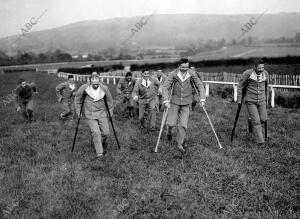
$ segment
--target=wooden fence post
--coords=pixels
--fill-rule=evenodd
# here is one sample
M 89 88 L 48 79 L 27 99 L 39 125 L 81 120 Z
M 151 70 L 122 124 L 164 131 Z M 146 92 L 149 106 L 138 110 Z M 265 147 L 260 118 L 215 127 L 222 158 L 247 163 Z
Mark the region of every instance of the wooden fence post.
M 274 87 L 271 87 L 271 107 L 274 108 L 275 104 L 275 91 Z
M 237 85 L 235 84 L 233 84 L 234 92 L 234 102 L 237 102 Z
M 206 82 L 205 87 L 206 92 L 205 93 L 206 97 L 210 96 L 209 95 L 209 84 L 207 83 Z

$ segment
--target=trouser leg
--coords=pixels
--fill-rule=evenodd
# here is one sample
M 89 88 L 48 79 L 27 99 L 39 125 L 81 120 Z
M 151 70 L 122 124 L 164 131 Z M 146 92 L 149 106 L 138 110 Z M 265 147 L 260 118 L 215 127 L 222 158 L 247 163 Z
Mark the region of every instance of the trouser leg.
M 248 102 L 246 103 L 249 114 L 251 120 L 252 126 L 252 131 L 256 141 L 256 143 L 263 143 L 264 141 L 264 139 L 262 131 L 261 122 L 258 108 L 257 104 Z
M 61 105 L 63 111 L 60 115 L 60 116 L 62 119 L 66 119 L 67 117 L 71 112 L 70 106 L 72 106 L 67 102 L 62 102 Z
M 178 126 L 178 130 L 176 138 L 178 145 L 182 145 L 184 141 L 186 134 L 188 121 L 189 115 L 189 105 L 184 105 L 186 106 L 180 106 L 178 116 L 179 122 Z
M 167 128 L 167 132 L 169 140 L 170 140 L 171 137 L 173 133 L 174 127 L 175 127 L 177 123 L 178 115 L 179 106 L 171 103 L 170 106 L 169 110 L 168 111 L 166 122 Z
M 101 132 L 102 142 L 103 149 L 106 150 L 107 148 L 107 141 L 108 137 L 110 134 L 109 126 L 109 122 L 107 117 L 104 117 L 99 119 L 99 127 Z
M 20 106 L 22 114 L 22 116 L 26 119 L 28 119 L 27 104 L 28 103 L 22 103 Z
M 264 100 L 262 103 L 261 101 L 258 105 L 258 112 L 259 110 L 260 119 L 262 126 L 262 127 L 266 128 L 264 129 L 265 133 L 265 138 L 267 138 L 267 119 L 268 121 L 267 114 L 267 110 L 266 103 Z
M 102 137 L 101 132 L 99 126 L 99 121 L 95 119 L 88 119 L 87 122 L 90 129 L 92 133 L 92 136 L 94 145 L 97 155 L 99 154 L 103 154 Z
M 145 118 L 145 114 L 146 106 L 148 104 L 141 103 L 139 103 L 139 120 L 142 127 L 145 127 L 145 120 L 144 116 Z
M 155 128 L 156 125 L 156 121 L 157 105 L 156 99 L 155 99 L 151 101 L 150 101 L 149 105 L 150 115 L 150 126 L 151 128 Z

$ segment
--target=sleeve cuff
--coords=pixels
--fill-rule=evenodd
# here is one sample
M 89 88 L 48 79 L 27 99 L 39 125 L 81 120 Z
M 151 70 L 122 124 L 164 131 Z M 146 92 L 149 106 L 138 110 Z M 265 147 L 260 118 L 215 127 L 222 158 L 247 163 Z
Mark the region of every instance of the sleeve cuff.
M 203 99 L 200 99 L 201 102 L 205 102 L 207 100 Z

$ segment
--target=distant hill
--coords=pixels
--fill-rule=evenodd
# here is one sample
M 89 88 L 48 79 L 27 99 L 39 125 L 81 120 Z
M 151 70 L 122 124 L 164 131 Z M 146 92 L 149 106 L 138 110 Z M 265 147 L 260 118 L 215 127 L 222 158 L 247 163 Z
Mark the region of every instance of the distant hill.
M 149 22 L 137 32 L 124 44 L 121 43 L 131 35 L 135 24 L 139 21 L 140 17 L 123 18 L 119 18 L 97 21 L 87 21 L 75 23 L 57 28 L 29 33 L 22 37 L 14 44 L 13 43 L 19 36 L 13 36 L 0 39 L 0 50 L 10 54 L 18 50 L 25 51 L 31 51 L 36 53 L 49 51 L 53 51 L 57 49 L 74 54 L 81 53 L 95 53 L 101 49 L 112 47 L 130 47 L 134 45 L 138 48 L 161 47 L 174 47 L 175 45 L 194 42 L 207 39 L 217 39 L 219 40 L 223 38 L 227 41 L 238 38 L 242 32 L 243 25 L 250 21 L 251 17 L 258 17 L 260 14 L 234 15 L 213 15 L 191 14 L 169 14 L 163 15 L 159 14 L 155 14 L 147 21 Z M 250 36 L 261 38 L 278 38 L 283 36 L 288 37 L 294 37 L 297 32 L 300 32 L 300 13 L 279 13 L 277 14 L 264 14 L 260 19 L 244 37 Z

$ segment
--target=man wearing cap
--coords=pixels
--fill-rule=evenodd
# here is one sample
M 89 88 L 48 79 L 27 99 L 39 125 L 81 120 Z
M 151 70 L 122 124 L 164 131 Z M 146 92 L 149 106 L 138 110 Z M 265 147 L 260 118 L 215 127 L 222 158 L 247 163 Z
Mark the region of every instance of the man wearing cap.
M 185 151 L 183 145 L 186 133 L 188 122 L 190 105 L 192 104 L 193 100 L 193 84 L 195 84 L 197 90 L 199 91 L 201 100 L 200 103 L 203 107 L 205 103 L 205 96 L 203 84 L 194 72 L 189 69 L 189 63 L 188 59 L 181 59 L 179 64 L 179 68 L 170 73 L 163 85 L 162 93 L 163 95 L 163 102 L 165 107 L 169 108 L 167 119 L 166 123 L 168 128 L 167 134 L 168 140 L 172 141 L 173 133 L 174 129 L 178 121 L 178 130 L 175 139 L 177 143 L 178 148 L 183 154 Z M 173 86 L 173 92 L 170 95 L 170 91 Z
M 163 70 L 159 69 L 158 70 L 156 74 L 156 77 L 160 83 L 161 84 L 158 89 L 157 101 L 157 105 L 158 111 L 161 109 L 162 103 L 162 86 L 165 80 L 166 80 L 166 75 L 161 71 Z
M 109 125 L 107 111 L 105 104 L 105 100 L 107 101 L 108 107 L 112 116 L 113 112 L 113 106 L 112 97 L 110 92 L 108 88 L 100 82 L 100 78 L 94 75 L 90 77 L 90 82 L 81 86 L 77 92 L 74 100 L 76 113 L 79 116 L 82 100 L 85 95 L 85 98 L 83 103 L 82 116 L 87 119 L 87 123 L 91 131 L 94 145 L 96 150 L 97 158 L 101 158 L 106 151 L 107 145 L 107 139 L 110 133 L 109 129 Z
M 132 74 L 131 72 L 127 72 L 125 76 L 125 78 L 120 79 L 120 80 L 117 86 L 116 90 L 122 102 L 123 107 L 124 106 L 123 110 L 124 109 L 123 113 L 124 115 L 127 111 L 130 117 L 134 116 L 133 115 L 133 110 L 135 106 L 135 101 L 133 101 L 132 94 L 136 81 L 132 79 Z
M 17 112 L 21 111 L 23 116 L 30 122 L 34 121 L 33 120 L 33 94 L 38 94 L 35 83 L 27 83 L 24 79 L 20 79 L 17 87 L 15 90 L 15 99 L 17 110 Z
M 60 84 L 56 86 L 56 94 L 58 98 L 58 100 L 61 104 L 63 112 L 60 115 L 60 119 L 65 120 L 73 120 L 74 108 L 73 101 L 74 99 L 76 86 L 73 75 L 68 75 L 68 81 L 60 83 Z
M 268 72 L 264 68 L 264 64 L 263 60 L 255 60 L 254 68 L 246 70 L 242 75 L 238 85 L 238 103 L 241 103 L 242 97 L 243 89 L 245 89 L 245 95 L 244 100 L 247 107 L 252 127 L 252 131 L 254 135 L 257 145 L 264 145 L 264 139 L 262 131 L 262 126 L 267 120 L 267 104 Z
M 150 74 L 148 69 L 143 69 L 142 72 L 142 78 L 137 81 L 134 87 L 132 94 L 134 101 L 138 101 L 139 107 L 139 119 L 141 128 L 145 128 L 145 120 L 146 120 L 145 116 L 145 112 L 147 109 L 149 116 L 150 114 L 150 130 L 154 131 L 155 130 L 156 122 L 156 99 L 158 92 L 158 87 L 160 86 L 160 82 L 155 78 L 154 77 L 150 77 Z

